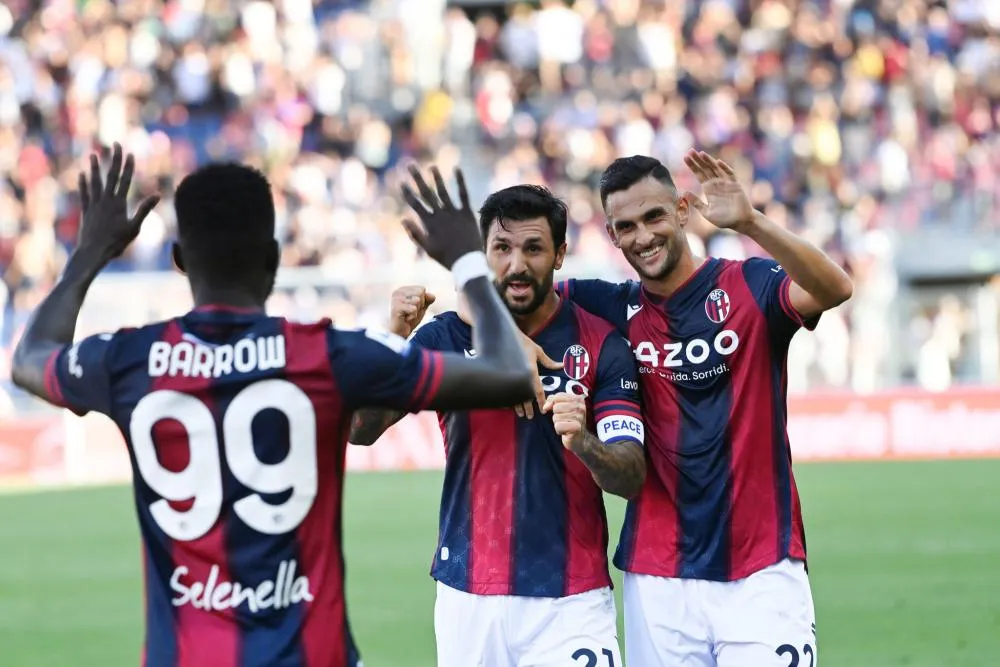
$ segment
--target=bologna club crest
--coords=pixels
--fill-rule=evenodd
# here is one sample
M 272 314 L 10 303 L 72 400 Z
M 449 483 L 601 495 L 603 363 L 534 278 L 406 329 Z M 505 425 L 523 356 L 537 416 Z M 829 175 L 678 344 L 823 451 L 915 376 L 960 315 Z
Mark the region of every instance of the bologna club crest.
M 707 317 L 714 323 L 721 324 L 728 316 L 731 310 L 731 303 L 728 295 L 723 289 L 715 289 L 708 296 L 705 303 L 705 309 Z
M 590 357 L 588 351 L 581 345 L 577 344 L 569 347 L 564 354 L 563 359 L 563 369 L 565 374 L 570 378 L 574 380 L 580 380 L 586 375 L 590 368 Z

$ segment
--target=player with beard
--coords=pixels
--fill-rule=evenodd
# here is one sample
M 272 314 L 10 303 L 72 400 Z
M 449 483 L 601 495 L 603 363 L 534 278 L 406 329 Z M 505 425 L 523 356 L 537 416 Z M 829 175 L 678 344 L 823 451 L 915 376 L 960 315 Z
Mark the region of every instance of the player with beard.
M 627 663 L 644 667 L 687 665 L 726 667 L 812 665 L 816 654 L 813 603 L 805 566 L 805 536 L 786 429 L 786 357 L 789 343 L 799 327 L 814 328 L 821 313 L 849 299 L 853 286 L 844 271 L 820 250 L 756 212 L 729 165 L 702 152 L 691 151 L 684 161 L 701 183 L 705 199 L 690 193 L 679 195 L 668 170 L 654 157 L 636 156 L 615 160 L 601 176 L 600 191 L 610 237 L 639 275 L 639 280 L 616 284 L 595 280 L 571 280 L 557 286 L 558 291 L 585 309 L 614 323 L 629 340 L 639 363 L 650 472 L 640 497 L 630 502 L 614 563 L 626 572 L 624 586 Z M 774 258 L 733 261 L 693 256 L 684 231 L 695 210 L 716 227 L 748 236 Z
M 601 489 L 628 498 L 640 491 L 645 474 L 636 366 L 627 342 L 609 324 L 560 299 L 553 288 L 554 271 L 561 266 L 566 252 L 567 206 L 541 187 L 522 185 L 491 194 L 480 211 L 480 225 L 496 287 L 521 330 L 541 349 L 543 361 L 541 415 L 518 416 L 511 410 L 438 411 L 446 448 L 446 467 L 441 504 L 439 542 L 431 573 L 438 583 L 435 616 L 438 662 L 441 667 L 483 667 L 621 665 L 607 559 L 607 524 Z M 418 330 L 411 341 L 421 347 L 475 355 L 468 325 L 457 312 L 445 312 Z M 434 298 L 421 287 L 407 287 L 394 293 L 390 329 L 408 336 Z M 350 441 L 369 445 L 405 413 L 364 410 L 355 415 Z

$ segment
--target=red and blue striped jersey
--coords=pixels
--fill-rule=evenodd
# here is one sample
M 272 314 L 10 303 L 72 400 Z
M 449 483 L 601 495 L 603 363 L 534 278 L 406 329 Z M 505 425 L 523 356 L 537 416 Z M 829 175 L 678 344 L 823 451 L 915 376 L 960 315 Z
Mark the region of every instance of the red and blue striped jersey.
M 143 664 L 149 667 L 344 667 L 358 662 L 345 611 L 341 523 L 344 460 L 351 412 L 364 404 L 416 410 L 426 406 L 437 390 L 442 366 L 439 355 L 413 347 L 390 334 L 332 329 L 329 322 L 297 324 L 256 312 L 203 307 L 173 320 L 88 338 L 55 352 L 47 367 L 48 392 L 62 405 L 79 414 L 95 411 L 111 417 L 125 437 L 133 469 L 134 496 L 143 545 L 146 635 Z
M 551 414 L 536 414 L 533 420 L 518 418 L 513 409 L 442 412 L 438 413 L 446 449 L 446 466 L 440 513 L 439 541 L 431 572 L 434 578 L 450 587 L 474 594 L 543 597 L 562 597 L 610 585 L 607 557 L 608 531 L 602 492 L 584 464 L 564 446 L 553 425 Z M 564 360 L 564 370 L 541 369 L 542 381 L 546 394 L 570 392 L 587 396 L 588 428 L 606 442 L 629 440 L 642 444 L 643 428 L 640 419 L 636 365 L 625 340 L 609 324 L 563 300 L 552 319 L 532 337 L 551 358 Z M 470 327 L 451 311 L 435 318 L 417 331 L 411 342 L 426 348 L 474 355 Z
M 572 280 L 559 284 L 558 290 L 580 306 L 612 322 L 628 337 L 639 367 L 650 468 L 643 491 L 629 506 L 615 558 L 615 565 L 627 571 L 660 576 L 726 581 L 737 580 L 786 558 L 805 559 L 806 549 L 799 497 L 795 485 L 786 426 L 786 355 L 791 338 L 800 327 L 814 328 L 816 320 L 805 322 L 789 302 L 790 277 L 775 261 L 757 258 L 741 262 L 709 259 L 675 293 L 665 299 L 648 292 L 637 282 L 614 284 L 596 280 Z

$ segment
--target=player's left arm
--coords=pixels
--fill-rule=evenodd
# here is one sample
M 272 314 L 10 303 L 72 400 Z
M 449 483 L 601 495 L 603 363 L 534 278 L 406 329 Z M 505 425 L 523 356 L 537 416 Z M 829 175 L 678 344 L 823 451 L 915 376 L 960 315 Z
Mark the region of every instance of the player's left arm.
M 62 406 L 58 391 L 51 383 L 51 372 L 59 355 L 72 343 L 78 316 L 88 288 L 100 269 L 94 260 L 75 252 L 70 258 L 64 272 L 51 292 L 41 303 L 31 315 L 24 332 L 14 351 L 12 362 L 12 378 L 15 385 L 50 403 Z
M 587 400 L 582 396 L 569 393 L 556 394 L 549 398 L 542 411 L 552 411 L 554 426 L 562 438 L 564 446 L 573 452 L 590 470 L 597 484 L 605 491 L 629 499 L 639 494 L 645 481 L 646 467 L 644 448 L 644 428 L 641 416 L 638 389 L 638 376 L 634 359 L 627 342 L 618 335 L 610 334 L 604 343 L 598 361 L 597 378 L 593 395 L 595 433 L 587 429 Z
M 46 401 L 82 413 L 107 407 L 105 356 L 112 339 L 107 336 L 91 337 L 71 347 L 79 313 L 90 285 L 106 264 L 121 253 L 137 235 L 142 221 L 159 200 L 153 196 L 141 202 L 134 216 L 127 216 L 126 199 L 134 168 L 134 159 L 130 154 L 123 160 L 121 147 L 115 144 L 106 184 L 102 180 L 96 155 L 91 157 L 89 183 L 86 175 L 80 173 L 79 184 L 83 215 L 78 246 L 73 251 L 62 275 L 53 289 L 33 313 L 13 355 L 12 378 L 16 385 Z
M 809 320 L 845 302 L 852 296 L 853 284 L 846 272 L 821 250 L 801 237 L 781 227 L 758 211 L 754 211 L 752 218 L 744 224 L 735 228 L 741 233 L 752 239 L 774 258 L 785 271 L 790 279 L 787 289 L 788 303 L 803 320 Z
M 791 279 L 783 296 L 792 310 L 791 315 L 800 322 L 810 320 L 849 299 L 852 295 L 853 285 L 846 272 L 819 249 L 800 237 L 781 227 L 753 208 L 750 198 L 738 180 L 732 166 L 701 151 L 691 150 L 683 159 L 702 186 L 704 199 L 688 191 L 682 196 L 678 211 L 681 218 L 688 218 L 691 208 L 696 209 L 703 217 L 718 228 L 734 230 L 754 240 L 777 261 Z

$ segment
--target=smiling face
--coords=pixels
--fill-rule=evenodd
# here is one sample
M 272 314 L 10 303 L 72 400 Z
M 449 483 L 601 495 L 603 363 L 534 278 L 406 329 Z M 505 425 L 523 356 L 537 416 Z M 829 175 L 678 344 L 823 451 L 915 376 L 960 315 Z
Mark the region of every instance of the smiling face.
M 488 263 L 495 276 L 494 284 L 511 313 L 518 316 L 530 315 L 540 308 L 552 291 L 555 270 L 561 268 L 566 250 L 565 244 L 555 247 L 549 222 L 544 216 L 522 220 L 503 219 L 502 225 L 497 219 L 491 223 L 486 240 Z
M 675 188 L 648 176 L 628 188 L 608 195 L 605 205 L 608 232 L 613 242 L 622 252 L 626 259 L 643 279 L 657 281 L 667 278 L 689 250 L 684 229 L 687 219 L 687 206 L 680 202 Z

